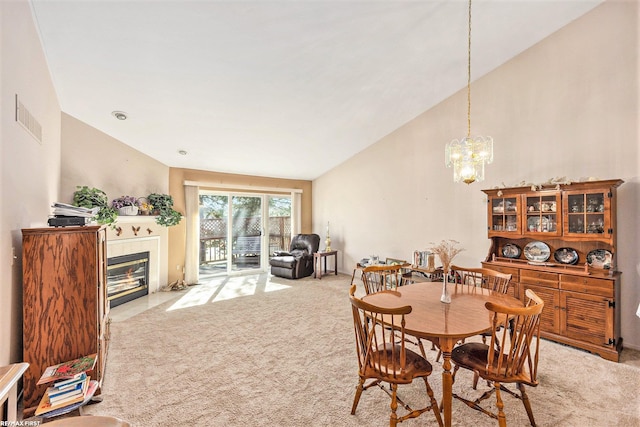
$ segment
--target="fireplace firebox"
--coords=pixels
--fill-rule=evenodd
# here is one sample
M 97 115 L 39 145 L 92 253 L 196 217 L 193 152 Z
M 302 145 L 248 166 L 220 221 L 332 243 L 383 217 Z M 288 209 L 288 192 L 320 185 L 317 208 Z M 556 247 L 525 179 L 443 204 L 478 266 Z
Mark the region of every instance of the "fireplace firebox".
M 112 308 L 140 297 L 148 294 L 149 270 L 149 252 L 141 252 L 108 258 L 107 263 L 107 298 Z

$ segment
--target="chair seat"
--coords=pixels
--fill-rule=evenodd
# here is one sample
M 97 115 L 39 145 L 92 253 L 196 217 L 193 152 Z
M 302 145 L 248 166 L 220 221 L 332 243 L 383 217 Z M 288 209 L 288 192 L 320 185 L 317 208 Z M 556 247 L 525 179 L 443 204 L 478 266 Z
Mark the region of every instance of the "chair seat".
M 475 370 L 484 370 L 486 366 L 489 345 L 474 342 L 460 345 L 454 348 L 452 351 L 451 359 L 456 363 Z
M 486 371 L 488 360 L 488 354 L 489 346 L 485 344 L 473 342 L 460 345 L 453 349 L 451 358 L 454 363 L 475 371 L 481 372 L 483 378 L 489 381 L 496 381 L 505 383 L 514 382 L 521 382 L 533 386 L 537 385 L 537 382 L 533 382 L 525 370 L 521 375 L 511 377 L 507 379 L 504 375 L 500 374 L 492 375 L 492 373 Z M 495 357 L 494 366 L 497 366 L 499 356 L 505 358 L 507 355 L 495 351 Z
M 279 257 L 275 257 L 271 258 L 269 262 L 271 266 L 287 268 L 291 269 L 294 268 L 297 261 L 295 257 L 293 256 L 277 256 Z
M 392 383 L 403 384 L 411 383 L 414 378 L 422 377 L 430 375 L 432 371 L 432 365 L 422 356 L 410 350 L 405 348 L 406 355 L 405 370 L 401 375 L 399 368 L 394 377 L 393 366 L 399 367 L 401 346 L 396 344 L 394 351 L 389 346 L 384 350 L 384 345 L 379 345 L 377 353 L 381 353 L 380 362 L 380 366 L 373 367 L 369 366 L 365 368 L 365 376 L 371 378 L 384 378 L 384 381 Z M 376 360 L 376 356 L 371 359 Z

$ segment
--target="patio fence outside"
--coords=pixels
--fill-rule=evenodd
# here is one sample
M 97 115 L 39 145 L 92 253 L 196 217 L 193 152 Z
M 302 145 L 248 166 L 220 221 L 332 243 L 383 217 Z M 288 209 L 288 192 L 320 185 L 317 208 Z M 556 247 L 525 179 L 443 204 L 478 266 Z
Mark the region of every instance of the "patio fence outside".
M 227 218 L 213 219 L 200 219 L 200 264 L 206 264 L 226 261 L 228 254 L 235 248 L 237 236 L 260 236 L 260 217 L 248 217 L 244 218 L 236 219 L 233 225 L 233 234 L 234 238 L 231 244 L 231 248 L 228 247 L 227 236 Z M 268 219 L 269 241 L 269 257 L 273 256 L 275 251 L 288 250 L 291 240 L 291 216 L 284 217 L 271 217 Z

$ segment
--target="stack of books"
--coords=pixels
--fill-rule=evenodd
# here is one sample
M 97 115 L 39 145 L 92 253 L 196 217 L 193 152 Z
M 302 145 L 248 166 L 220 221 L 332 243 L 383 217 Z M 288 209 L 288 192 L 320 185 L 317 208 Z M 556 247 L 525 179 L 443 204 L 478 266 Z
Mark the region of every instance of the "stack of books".
M 57 413 L 63 413 L 69 410 L 76 408 L 85 403 L 92 397 L 97 388 L 98 381 L 91 381 L 86 372 L 94 368 L 96 361 L 96 355 L 95 354 L 48 367 L 38 382 L 38 384 L 44 384 L 53 382 L 53 385 L 48 387 L 41 400 L 35 413 L 36 416 L 44 415 L 49 416 L 54 415 L 54 411 Z

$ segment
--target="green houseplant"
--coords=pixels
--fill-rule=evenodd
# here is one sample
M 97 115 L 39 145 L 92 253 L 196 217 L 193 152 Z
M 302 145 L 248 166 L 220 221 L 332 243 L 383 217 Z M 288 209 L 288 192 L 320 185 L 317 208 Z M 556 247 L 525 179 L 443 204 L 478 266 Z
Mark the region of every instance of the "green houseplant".
M 94 218 L 99 224 L 105 224 L 113 226 L 117 218 L 117 210 L 109 206 L 108 199 L 105 192 L 97 188 L 85 186 L 77 186 L 73 198 L 73 204 L 80 207 L 91 208 L 98 207 L 99 211 Z
M 148 203 L 153 206 L 154 215 L 157 215 L 156 222 L 158 224 L 167 227 L 177 225 L 182 218 L 182 214 L 179 212 L 173 209 L 173 200 L 172 196 L 166 194 L 152 193 L 147 196 Z

